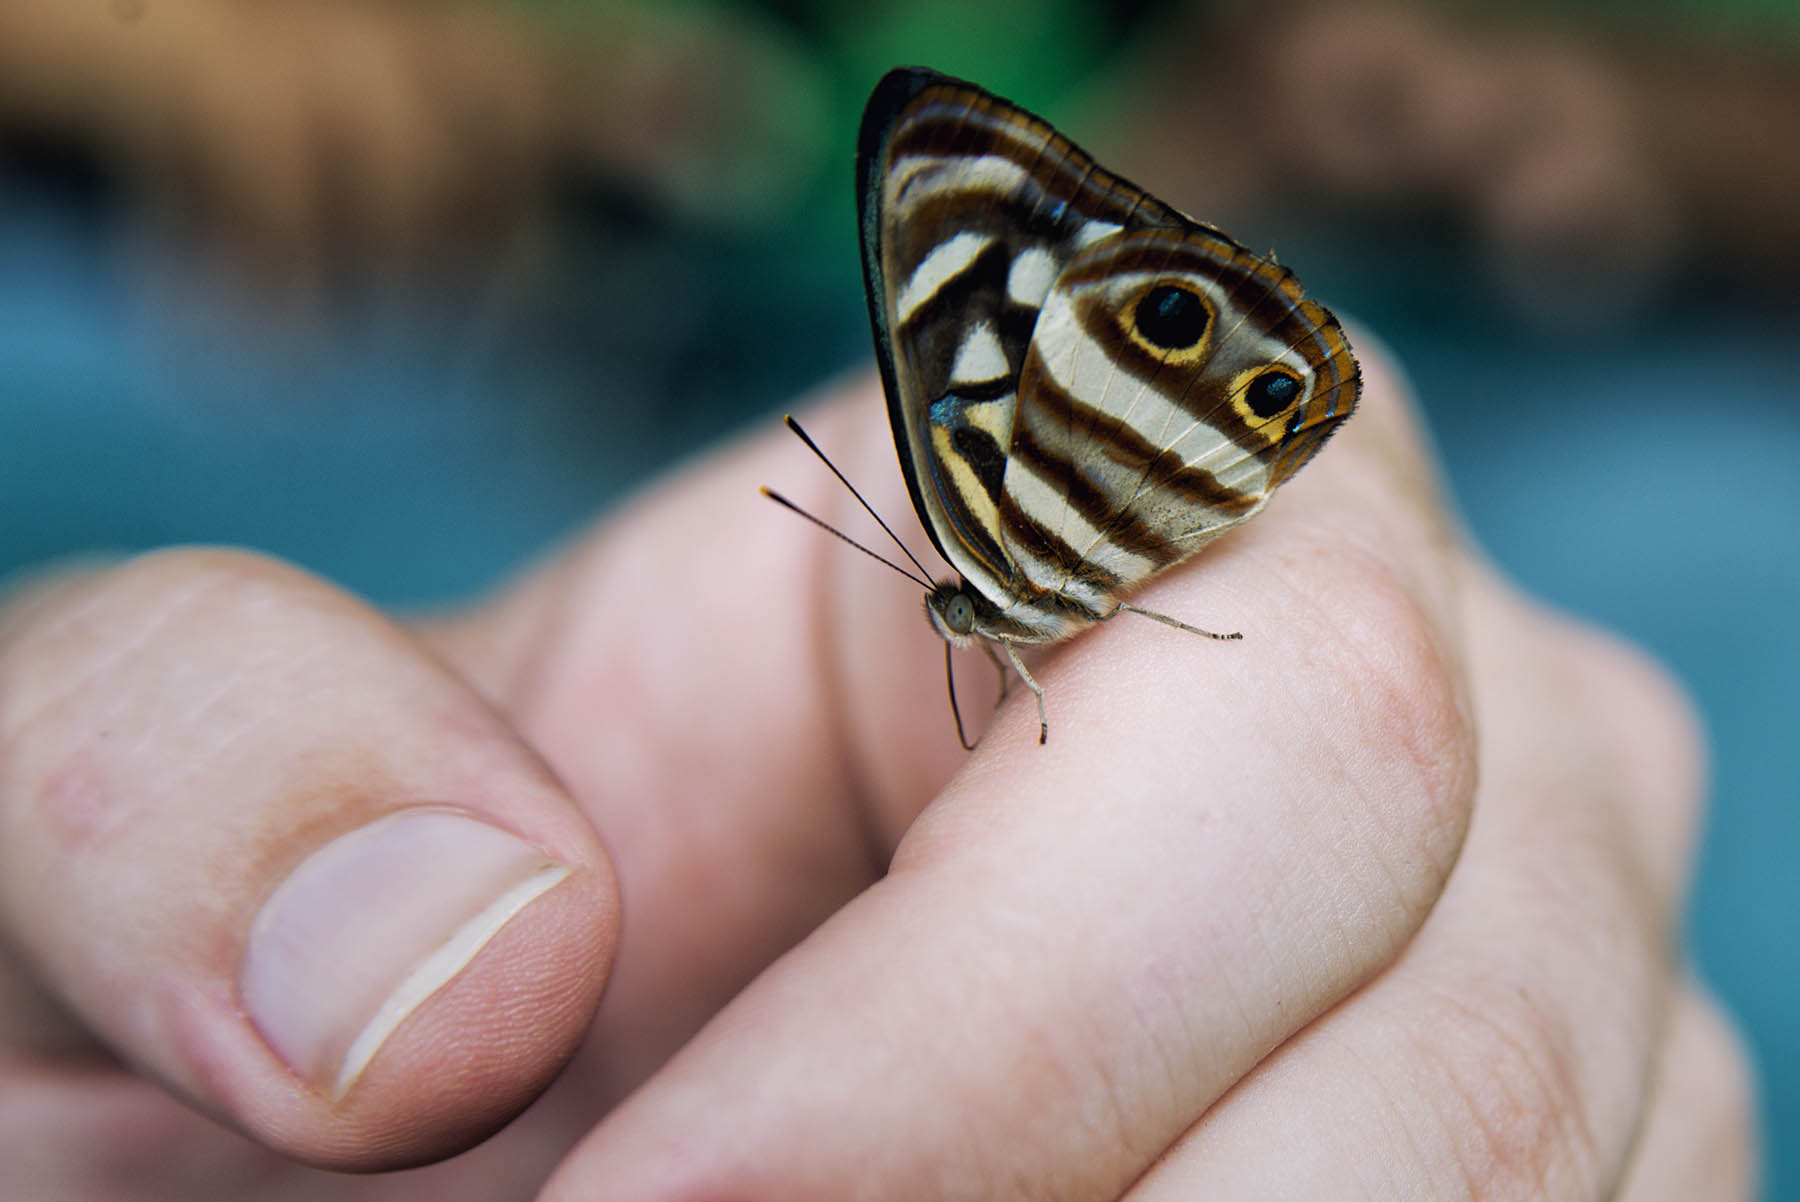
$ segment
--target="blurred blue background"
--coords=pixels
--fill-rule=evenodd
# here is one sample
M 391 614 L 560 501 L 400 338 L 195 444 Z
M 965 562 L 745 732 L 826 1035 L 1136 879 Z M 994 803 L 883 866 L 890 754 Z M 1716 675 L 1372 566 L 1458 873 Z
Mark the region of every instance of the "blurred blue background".
M 472 34 L 538 47 L 552 85 L 502 148 L 448 201 L 379 181 L 402 199 L 364 212 L 332 173 L 393 157 L 383 142 L 321 154 L 260 129 L 249 171 L 326 197 L 298 216 L 203 151 L 221 118 L 157 109 L 184 155 L 142 150 L 132 124 L 43 88 L 0 87 L 0 573 L 73 552 L 201 541 L 257 546 L 399 608 L 446 604 L 490 585 L 669 465 L 762 422 L 824 376 L 869 362 L 850 195 L 851 136 L 865 91 L 885 66 L 915 60 L 971 77 L 1049 115 L 1141 183 L 1297 265 L 1311 289 L 1382 334 L 1414 376 L 1469 523 L 1494 557 L 1535 592 L 1649 646 L 1697 696 L 1713 738 L 1715 794 L 1690 918 L 1700 969 L 1750 1033 L 1764 1090 L 1771 1200 L 1800 1201 L 1800 975 L 1792 915 L 1800 903 L 1800 533 L 1800 232 L 1791 218 L 1796 149 L 1768 132 L 1800 128 L 1795 10 L 1781 3 L 1686 7 L 1320 9 L 1135 3 L 648 6 L 507 3 Z M 109 63 L 158 19 L 152 3 L 113 5 L 114 28 L 57 43 Z M 1455 127 L 1469 79 L 1482 80 L 1486 120 Z M 323 72 L 320 94 L 358 85 Z

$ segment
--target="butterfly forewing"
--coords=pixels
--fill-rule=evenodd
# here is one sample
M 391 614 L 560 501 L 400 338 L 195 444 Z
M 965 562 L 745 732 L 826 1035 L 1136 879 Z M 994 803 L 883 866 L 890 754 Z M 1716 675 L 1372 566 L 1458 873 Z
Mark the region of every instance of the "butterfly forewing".
M 1353 410 L 1359 386 L 1356 366 L 1336 319 L 1305 295 L 1290 273 L 1106 171 L 1042 120 L 970 84 L 914 68 L 890 72 L 871 97 L 858 148 L 864 271 L 897 447 L 921 522 L 982 608 L 975 632 L 1016 642 L 1053 641 L 1114 612 L 1125 592 L 1255 512 Z
M 998 501 L 1014 417 L 1019 376 L 1044 297 L 1088 230 L 1116 229 L 1146 203 L 1148 213 L 1173 222 L 1174 215 L 1133 189 L 1119 187 L 1046 123 L 970 85 L 916 69 L 891 72 L 877 88 L 865 113 L 859 159 L 865 275 L 896 441 L 920 518 L 942 554 L 991 598 L 1013 573 L 999 539 Z

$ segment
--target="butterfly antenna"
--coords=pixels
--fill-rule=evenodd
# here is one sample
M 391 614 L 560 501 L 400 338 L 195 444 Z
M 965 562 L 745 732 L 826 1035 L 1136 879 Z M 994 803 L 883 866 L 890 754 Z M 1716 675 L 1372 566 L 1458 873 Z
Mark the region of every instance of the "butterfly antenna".
M 911 581 L 930 591 L 933 587 L 930 581 L 916 576 L 898 564 L 875 552 L 812 514 L 780 494 L 766 487 L 761 487 L 762 494 L 851 546 L 885 564 Z
M 831 471 L 894 542 L 927 582 L 925 587 L 930 588 L 930 573 L 916 558 L 868 502 L 818 446 L 791 415 L 786 415 L 784 419 L 786 425 Z M 842 538 L 877 558 L 882 558 L 839 533 Z M 825 525 L 813 518 L 818 525 Z

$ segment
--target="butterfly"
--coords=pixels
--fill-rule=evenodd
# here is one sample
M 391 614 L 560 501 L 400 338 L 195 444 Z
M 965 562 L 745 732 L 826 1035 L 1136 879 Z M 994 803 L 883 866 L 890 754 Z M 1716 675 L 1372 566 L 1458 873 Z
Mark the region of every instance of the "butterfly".
M 923 528 L 959 578 L 929 585 L 926 613 L 949 648 L 979 640 L 1006 680 L 996 645 L 1037 697 L 1041 743 L 1048 739 L 1044 692 L 1018 655 L 1018 646 L 1058 642 L 1127 610 L 1212 638 L 1229 638 L 1129 604 L 1129 592 L 1255 514 L 1352 414 L 1360 392 L 1359 368 L 1336 317 L 1306 294 L 1290 272 L 1103 168 L 1044 120 L 968 82 L 921 68 L 896 68 L 876 85 L 862 119 L 856 160 L 862 262 L 875 345 L 900 464 Z

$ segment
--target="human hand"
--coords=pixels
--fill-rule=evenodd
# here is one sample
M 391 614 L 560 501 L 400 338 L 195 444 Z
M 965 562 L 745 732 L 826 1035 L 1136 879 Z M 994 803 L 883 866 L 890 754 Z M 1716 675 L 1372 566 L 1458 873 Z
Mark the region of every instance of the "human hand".
M 1039 748 L 1031 696 L 1017 689 L 972 756 L 959 751 L 941 701 L 940 659 L 912 589 L 753 496 L 770 482 L 839 525 L 856 524 L 836 485 L 778 431 L 652 493 L 583 545 L 469 615 L 402 630 L 312 580 L 251 558 L 180 552 L 41 586 L 0 621 L 0 940 L 18 955 L 0 982 L 1 1162 L 26 1166 L 38 1197 L 199 1195 L 495 1196 L 526 1193 L 562 1158 L 546 1197 L 1381 1197 L 1749 1197 L 1752 1169 L 1746 1076 L 1734 1038 L 1684 974 L 1675 932 L 1702 784 L 1696 733 L 1676 690 L 1631 651 L 1531 608 L 1471 558 L 1445 514 L 1392 371 L 1367 354 L 1364 412 L 1266 514 L 1142 594 L 1151 609 L 1245 631 L 1227 646 L 1121 618 L 1045 657 L 1052 739 Z M 255 916 L 285 875 L 337 835 L 419 802 L 459 806 L 528 841 L 514 868 L 571 865 L 386 1040 L 339 1102 L 330 1097 L 341 1055 L 296 1077 L 259 1036 Z M 889 516 L 907 512 L 880 404 L 867 386 L 808 425 Z M 406 1164 L 473 1140 L 545 1081 L 582 1030 L 615 938 L 620 940 L 604 1004 L 570 1070 L 533 1111 L 471 1155 L 415 1173 L 350 1182 L 291 1166 L 276 1153 L 349 1168 Z M 279 1014 L 344 1014 L 339 966 L 323 955 L 279 991 Z M 140 1072 L 251 1135 L 267 1152 L 195 1118 Z M 344 910 L 344 963 L 367 942 Z
M 843 705 L 776 725 L 784 757 L 831 768 L 833 795 L 860 809 L 887 874 L 748 988 L 573 1154 L 547 1196 L 864 1198 L 1525 1197 L 1657 1199 L 1749 1197 L 1754 1164 L 1746 1073 L 1734 1037 L 1687 975 L 1677 936 L 1704 775 L 1698 733 L 1678 690 L 1637 652 L 1531 605 L 1471 553 L 1446 509 L 1392 367 L 1368 353 L 1365 408 L 1330 449 L 1256 521 L 1142 595 L 1146 607 L 1246 636 L 1224 647 L 1123 618 L 1083 636 L 1041 666 L 1053 730 L 1040 749 L 1029 695 L 1015 696 L 961 769 L 935 690 L 931 639 L 908 634 L 915 596 L 810 529 L 823 565 L 777 570 L 787 554 L 769 539 L 725 568 L 711 591 L 756 596 L 784 577 L 817 641 L 789 670 Z M 906 511 L 872 396 L 848 429 L 814 430 L 854 481 L 873 481 L 888 514 Z M 827 483 L 803 504 L 855 530 L 855 512 Z M 732 702 L 701 724 L 710 731 L 756 717 Z

